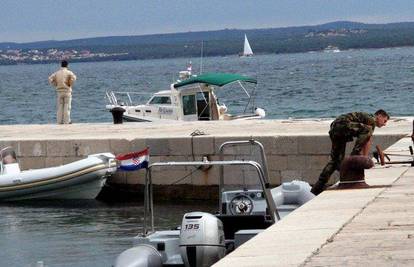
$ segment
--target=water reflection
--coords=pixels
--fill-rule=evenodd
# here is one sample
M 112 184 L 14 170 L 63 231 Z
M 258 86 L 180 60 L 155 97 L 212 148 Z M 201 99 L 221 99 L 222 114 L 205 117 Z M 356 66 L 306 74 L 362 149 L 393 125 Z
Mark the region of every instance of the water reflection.
M 36 201 L 0 204 L 0 255 L 2 266 L 36 266 L 36 261 L 43 261 L 46 266 L 110 266 L 118 254 L 131 246 L 132 242 L 131 238 L 142 231 L 143 213 L 143 203 L 125 203 L 109 204 L 97 201 L 55 201 Z M 155 215 L 156 229 L 170 229 L 180 224 L 182 216 L 185 212 L 200 210 L 214 212 L 214 203 L 189 203 L 158 203 L 154 205 Z

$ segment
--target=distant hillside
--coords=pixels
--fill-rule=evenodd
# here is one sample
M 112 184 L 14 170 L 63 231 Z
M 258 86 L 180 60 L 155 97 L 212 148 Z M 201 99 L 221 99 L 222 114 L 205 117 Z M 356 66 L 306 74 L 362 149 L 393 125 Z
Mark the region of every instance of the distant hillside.
M 12 64 L 17 60 L 29 63 L 50 61 L 53 57 L 42 57 L 38 56 L 33 61 L 33 55 L 22 56 L 23 52 L 35 49 L 45 54 L 48 49 L 56 49 L 60 51 L 56 55 L 67 57 L 77 61 L 117 60 L 198 56 L 200 52 L 200 43 L 204 42 L 204 55 L 212 56 L 238 54 L 242 50 L 244 33 L 249 39 L 254 53 L 289 53 L 322 50 L 330 45 L 345 49 L 376 48 L 414 45 L 414 22 L 409 22 L 382 24 L 368 24 L 345 21 L 340 21 L 320 25 L 278 28 L 244 30 L 240 29 L 229 29 L 214 31 L 192 32 L 135 36 L 113 36 L 60 41 L 46 41 L 26 43 L 0 43 L 0 64 Z M 87 51 L 89 56 L 77 56 L 72 58 L 67 50 L 80 51 Z M 2 56 L 9 50 L 20 50 L 11 56 Z

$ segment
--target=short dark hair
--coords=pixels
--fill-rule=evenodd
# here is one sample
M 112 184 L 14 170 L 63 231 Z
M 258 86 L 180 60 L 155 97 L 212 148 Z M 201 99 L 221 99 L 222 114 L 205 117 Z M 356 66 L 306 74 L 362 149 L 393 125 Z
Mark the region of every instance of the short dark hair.
M 61 63 L 61 67 L 67 67 L 68 65 L 68 61 L 64 60 L 62 60 Z
M 388 120 L 390 117 L 388 113 L 382 109 L 380 109 L 376 111 L 375 114 L 376 115 L 380 115 L 384 117 L 387 117 Z

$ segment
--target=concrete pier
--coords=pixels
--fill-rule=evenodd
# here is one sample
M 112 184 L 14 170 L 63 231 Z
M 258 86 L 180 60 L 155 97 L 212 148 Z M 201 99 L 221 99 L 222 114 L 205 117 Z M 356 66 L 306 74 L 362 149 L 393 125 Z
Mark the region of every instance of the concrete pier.
M 204 156 L 208 156 L 211 160 L 217 160 L 219 147 L 223 142 L 231 140 L 244 140 L 253 138 L 263 143 L 268 161 L 270 181 L 275 185 L 294 179 L 304 180 L 313 183 L 329 157 L 330 143 L 328 132 L 331 120 L 315 119 L 309 120 L 273 120 L 227 121 L 177 122 L 171 124 L 137 123 L 111 124 L 107 123 L 59 125 L 0 125 L 0 147 L 10 146 L 14 147 L 20 160 L 22 169 L 42 168 L 68 163 L 98 152 L 111 152 L 115 154 L 139 150 L 150 146 L 151 162 L 166 161 L 199 160 Z M 210 198 L 212 194 L 203 194 L 205 187 L 217 184 L 218 173 L 215 169 L 193 172 L 189 169 L 182 168 L 172 172 L 158 172 L 154 174 L 153 179 L 154 183 L 160 185 L 169 185 L 178 178 L 186 176 L 186 179 L 178 183 L 177 189 L 182 191 L 179 196 L 192 195 L 188 197 Z M 395 118 L 390 121 L 387 127 L 375 130 L 374 139 L 374 144 L 380 144 L 382 148 L 386 148 L 411 132 L 412 118 Z M 116 186 L 128 186 L 133 188 L 144 183 L 144 171 L 124 173 L 120 172 L 110 179 L 109 183 Z M 183 190 L 186 186 L 192 186 L 192 190 Z
M 277 223 L 246 243 L 214 265 L 218 267 L 227 266 L 414 266 L 414 260 L 414 168 L 409 164 L 377 166 L 365 171 L 367 184 L 372 185 L 382 185 L 387 187 L 366 189 L 354 189 L 325 191 Z M 404 138 L 389 148 L 387 152 L 392 153 L 409 155 L 408 148 L 412 143 L 410 138 Z M 391 156 L 391 160 L 412 160 L 412 157 L 395 157 Z
M 248 242 L 214 265 L 216 266 L 389 266 L 414 265 L 414 227 L 414 207 L 413 203 L 414 171 L 410 165 L 394 165 L 390 166 L 378 166 L 366 171 L 366 182 L 371 185 L 385 185 L 389 187 L 352 190 L 326 191 Z M 264 144 L 268 160 L 271 182 L 276 185 L 286 180 L 300 179 L 313 183 L 327 160 L 330 149 L 328 134 L 330 120 L 264 120 L 236 122 L 179 122 L 169 125 L 135 123 L 118 125 L 106 124 L 40 125 L 0 125 L 0 147 L 11 146 L 15 148 L 23 169 L 53 166 L 73 161 L 98 152 L 124 153 L 150 147 L 152 161 L 172 161 L 198 159 L 205 155 L 217 160 L 218 147 L 225 141 L 255 138 Z M 375 130 L 373 147 L 378 144 L 392 152 L 407 153 L 412 140 L 406 136 L 412 132 L 412 118 L 391 119 L 387 127 Z M 189 179 L 179 184 L 205 187 L 216 184 L 217 172 L 210 171 L 189 176 Z M 139 185 L 143 183 L 143 172 L 133 173 L 121 173 L 111 179 L 110 183 L 122 185 Z M 184 169 L 168 174 L 160 172 L 153 178 L 156 184 L 167 185 L 177 178 L 188 174 L 191 170 Z M 180 192 L 180 197 L 187 192 Z

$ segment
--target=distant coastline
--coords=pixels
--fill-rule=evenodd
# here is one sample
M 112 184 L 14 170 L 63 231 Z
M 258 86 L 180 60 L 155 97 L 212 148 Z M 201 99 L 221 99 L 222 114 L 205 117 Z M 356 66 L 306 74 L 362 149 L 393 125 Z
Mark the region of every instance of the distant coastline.
M 0 43 L 0 65 L 27 64 L 34 64 L 55 62 L 64 58 L 74 62 L 112 61 L 185 57 L 199 57 L 203 41 L 203 55 L 208 56 L 223 56 L 236 55 L 242 51 L 244 34 L 248 35 L 252 47 L 256 54 L 269 54 L 294 53 L 316 51 L 323 51 L 328 47 L 335 47 L 340 50 L 374 48 L 381 48 L 414 46 L 414 22 L 407 22 L 383 24 L 368 24 L 344 21 L 340 21 L 320 25 L 279 28 L 242 30 L 238 29 L 228 29 L 217 31 L 191 32 L 183 33 L 144 35 L 140 36 L 122 36 L 102 37 L 60 41 L 47 41 L 28 43 Z

